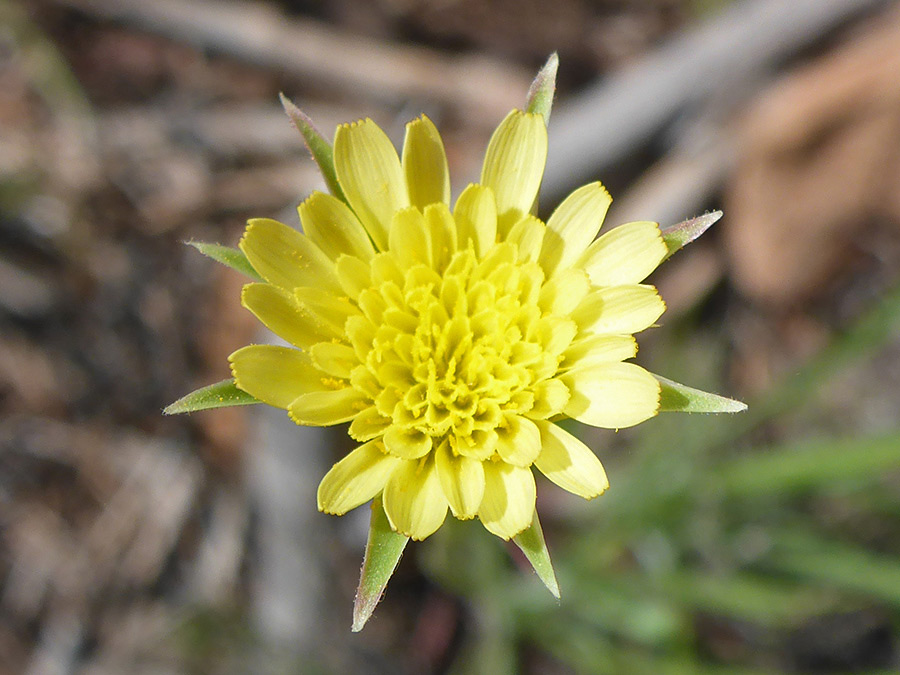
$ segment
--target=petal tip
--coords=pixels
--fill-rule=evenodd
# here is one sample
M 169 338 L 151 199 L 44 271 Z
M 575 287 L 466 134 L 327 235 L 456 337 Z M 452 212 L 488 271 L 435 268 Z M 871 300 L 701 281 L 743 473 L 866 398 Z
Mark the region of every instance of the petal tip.
M 605 487 L 591 494 L 583 495 L 578 495 L 583 497 L 587 501 L 591 501 L 603 495 L 607 492 L 609 488 L 608 482 Z

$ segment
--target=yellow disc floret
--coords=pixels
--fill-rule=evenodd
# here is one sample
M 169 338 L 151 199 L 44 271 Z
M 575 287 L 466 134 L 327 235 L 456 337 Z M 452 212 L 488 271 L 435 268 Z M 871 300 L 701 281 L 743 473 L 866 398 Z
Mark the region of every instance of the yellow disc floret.
M 516 464 L 530 464 L 534 457 L 525 457 L 507 440 L 526 423 L 521 415 L 545 418 L 561 413 L 569 397 L 567 387 L 553 376 L 575 332 L 572 320 L 543 310 L 540 305 L 544 273 L 536 262 L 519 260 L 516 246 L 499 242 L 479 261 L 471 246 L 442 257 L 437 268 L 389 251 L 377 254 L 372 262 L 372 285 L 359 293 L 358 300 L 362 313 L 347 320 L 346 332 L 360 362 L 350 381 L 377 382 L 379 392 L 373 401 L 378 414 L 351 428 L 351 434 L 362 442 L 385 429 L 384 442 L 387 452 L 401 459 L 420 458 L 447 440 L 451 453 L 482 460 L 501 458 Z

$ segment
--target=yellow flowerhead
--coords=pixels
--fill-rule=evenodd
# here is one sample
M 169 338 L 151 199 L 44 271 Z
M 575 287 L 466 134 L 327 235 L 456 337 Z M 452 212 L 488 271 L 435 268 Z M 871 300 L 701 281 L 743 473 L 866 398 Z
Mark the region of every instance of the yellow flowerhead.
M 507 540 L 531 526 L 535 505 L 535 469 L 564 489 L 588 499 L 599 495 L 609 486 L 600 460 L 580 441 L 555 423 L 566 417 L 603 428 L 626 428 L 656 415 L 660 407 L 660 381 L 629 360 L 638 350 L 632 334 L 650 327 L 666 309 L 655 288 L 641 283 L 669 253 L 656 223 L 634 222 L 612 229 L 595 240 L 612 199 L 599 182 L 573 191 L 544 223 L 532 214 L 548 153 L 546 128 L 542 115 L 513 110 L 494 132 L 486 153 L 480 183 L 467 186 L 451 208 L 449 179 L 443 143 L 433 124 L 423 116 L 408 124 L 401 158 L 383 132 L 370 120 L 339 126 L 333 143 L 334 170 L 344 199 L 316 191 L 298 208 L 304 233 L 270 219 L 251 220 L 239 247 L 264 282 L 245 285 L 242 303 L 291 347 L 253 345 L 238 350 L 229 358 L 237 387 L 261 401 L 285 409 L 298 425 L 331 425 L 350 422 L 349 434 L 360 445 L 332 467 L 318 487 L 318 507 L 338 516 L 379 496 L 392 529 L 419 541 L 437 531 L 449 511 L 459 519 L 477 518 L 491 532 Z

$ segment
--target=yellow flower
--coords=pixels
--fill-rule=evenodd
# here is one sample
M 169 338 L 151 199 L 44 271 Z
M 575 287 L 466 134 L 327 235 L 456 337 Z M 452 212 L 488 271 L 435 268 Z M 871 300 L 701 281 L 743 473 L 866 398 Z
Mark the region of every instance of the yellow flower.
M 264 402 L 285 409 L 297 424 L 324 426 L 350 422 L 349 433 L 359 446 L 333 466 L 318 486 L 318 507 L 338 516 L 379 496 L 392 529 L 419 541 L 437 531 L 449 511 L 459 519 L 478 518 L 490 532 L 507 540 L 531 526 L 535 506 L 535 469 L 560 487 L 590 500 L 609 486 L 602 464 L 589 448 L 555 422 L 567 417 L 595 426 L 613 429 L 634 426 L 660 411 L 661 381 L 629 360 L 638 352 L 633 334 L 652 326 L 666 308 L 654 287 L 641 283 L 669 253 L 656 223 L 628 222 L 596 238 L 612 198 L 599 182 L 585 185 L 566 198 L 545 223 L 532 215 L 548 152 L 546 127 L 541 115 L 514 110 L 503 120 L 489 143 L 479 183 L 467 186 L 451 209 L 449 177 L 443 143 L 433 123 L 423 116 L 408 124 L 401 158 L 380 128 L 370 119 L 338 127 L 332 152 L 336 177 L 345 200 L 316 191 L 298 208 L 304 233 L 270 219 L 251 220 L 239 247 L 263 281 L 244 286 L 242 304 L 292 347 L 253 345 L 240 349 L 229 357 L 237 388 Z

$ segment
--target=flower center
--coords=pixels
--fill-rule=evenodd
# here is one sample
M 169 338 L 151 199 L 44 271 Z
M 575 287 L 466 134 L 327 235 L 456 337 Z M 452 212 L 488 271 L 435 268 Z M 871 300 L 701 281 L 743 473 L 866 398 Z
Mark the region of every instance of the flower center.
M 406 264 L 390 251 L 376 255 L 371 268 L 372 285 L 360 293 L 358 301 L 367 321 L 348 326 L 348 332 L 364 364 L 352 380 L 369 382 L 367 389 L 374 394 L 376 410 L 391 429 L 385 440 L 388 451 L 407 457 L 421 456 L 447 439 L 455 453 L 486 460 L 493 456 L 499 436 L 516 423 L 510 416 L 527 415 L 543 418 L 560 412 L 569 395 L 546 382 L 557 372 L 561 353 L 570 340 L 549 349 L 554 332 L 575 335 L 567 320 L 541 310 L 539 299 L 545 274 L 535 262 L 517 260 L 517 248 L 509 243 L 499 243 L 480 262 L 471 250 L 456 251 L 440 273 L 424 263 Z

